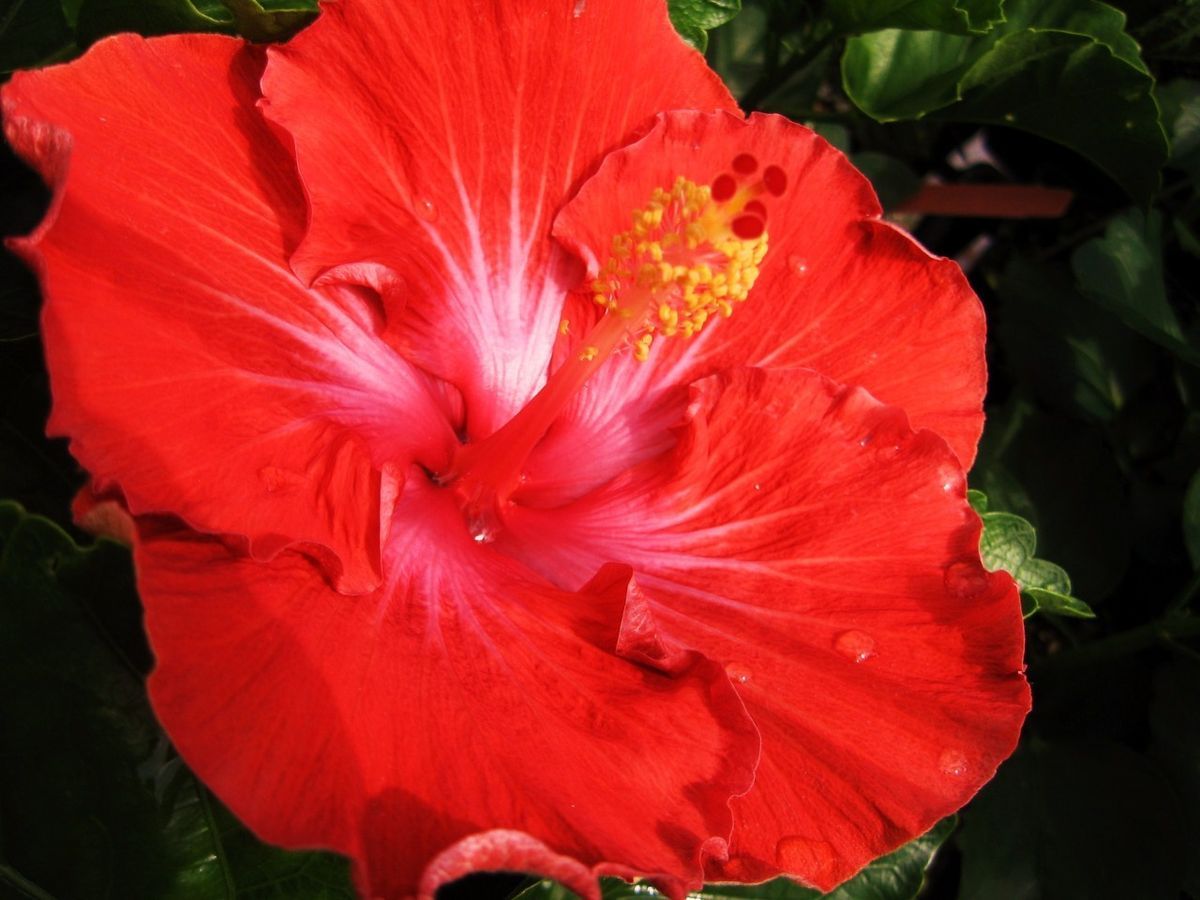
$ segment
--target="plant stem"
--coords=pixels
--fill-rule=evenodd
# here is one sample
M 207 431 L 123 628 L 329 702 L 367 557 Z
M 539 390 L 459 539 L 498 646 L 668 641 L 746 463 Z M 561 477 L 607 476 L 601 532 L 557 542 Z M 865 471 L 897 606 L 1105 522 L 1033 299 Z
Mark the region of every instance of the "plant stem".
M 1083 667 L 1112 660 L 1131 655 L 1161 644 L 1178 647 L 1178 640 L 1200 636 L 1200 617 L 1169 614 L 1162 618 L 1133 629 L 1056 654 L 1031 666 L 1035 675 Z

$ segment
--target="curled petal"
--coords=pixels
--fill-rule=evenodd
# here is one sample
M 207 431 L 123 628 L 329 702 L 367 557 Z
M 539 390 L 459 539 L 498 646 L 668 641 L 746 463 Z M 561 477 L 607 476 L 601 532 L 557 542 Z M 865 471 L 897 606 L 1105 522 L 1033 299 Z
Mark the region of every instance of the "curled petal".
M 678 39 L 661 0 L 502 0 L 471 12 L 454 3 L 396 3 L 343 0 L 323 4 L 321 19 L 286 45 L 272 48 L 264 83 L 267 115 L 291 133 L 311 208 L 311 226 L 293 261 L 300 274 L 312 279 L 329 267 L 368 261 L 388 266 L 407 282 L 403 301 L 389 308 L 389 337 L 412 358 L 464 390 L 472 437 L 488 436 L 528 400 L 543 382 L 561 315 L 563 293 L 580 279 L 578 263 L 549 238 L 554 213 L 603 157 L 658 111 L 679 107 L 706 109 L 735 108 L 727 91 L 699 54 Z M 363 60 L 388 60 L 386 65 L 363 65 Z
M 978 556 L 979 521 L 965 501 L 965 478 L 950 448 L 932 432 L 911 432 L 903 412 L 882 405 L 861 388 L 846 388 L 806 370 L 740 369 L 697 382 L 676 449 L 564 509 L 514 511 L 505 548 L 524 557 L 569 588 L 604 560 L 630 564 L 657 620 L 684 642 L 725 663 L 763 736 L 763 756 L 752 792 L 735 800 L 735 831 L 728 861 L 708 866 L 714 880 L 758 881 L 784 873 L 827 891 L 868 862 L 919 834 L 969 800 L 1015 746 L 1030 701 L 1022 666 L 1023 632 L 1017 588 L 1006 574 L 984 571 Z
M 143 540 L 136 553 L 148 629 L 158 664 L 149 684 L 154 707 L 187 763 L 263 838 L 288 846 L 328 846 L 354 857 L 359 885 L 369 896 L 429 895 L 438 884 L 477 868 L 530 868 L 585 889 L 585 873 L 650 876 L 676 895 L 701 883 L 702 857 L 724 856 L 731 825 L 730 798 L 749 789 L 758 755 L 758 733 L 720 665 L 658 634 L 637 610 L 628 569 L 607 569 L 578 593 L 557 590 L 515 563 L 472 541 L 453 502 L 415 473 L 406 486 L 384 555 L 389 581 L 370 596 L 347 597 L 330 590 L 308 559 L 288 552 L 263 565 L 238 558 L 220 544 L 184 534 Z
M 287 546 L 301 546 L 323 561 L 343 591 L 368 591 L 379 581 L 379 522 L 387 516 L 379 467 L 416 458 L 439 465 L 454 438 L 446 413 L 426 380 L 378 337 L 379 317 L 365 293 L 352 287 L 305 288 L 287 267 L 287 256 L 303 228 L 305 209 L 289 153 L 256 110 L 262 53 L 230 38 L 191 36 L 146 40 L 126 35 L 101 41 L 76 63 L 18 75 L 3 90 L 5 132 L 17 151 L 42 172 L 55 191 L 47 221 L 15 246 L 39 272 L 46 300 L 43 322 L 54 401 L 49 431 L 70 438 L 72 451 L 103 490 L 118 486 L 134 513 L 172 513 L 199 530 L 243 536 L 252 553 L 265 559 Z
M 734 305 L 731 319 L 713 318 L 696 338 L 657 339 L 645 364 L 628 354 L 607 366 L 579 397 L 529 464 L 530 492 L 543 482 L 546 504 L 577 496 L 670 445 L 669 429 L 680 421 L 679 387 L 728 366 L 808 367 L 842 383 L 864 387 L 883 402 L 902 408 L 915 426 L 941 434 L 966 467 L 970 465 L 982 427 L 982 401 L 986 382 L 983 309 L 954 262 L 932 257 L 905 233 L 879 219 L 880 208 L 868 182 L 838 151 L 808 129 L 777 116 L 677 111 L 663 114 L 643 138 L 612 153 L 556 218 L 553 232 L 595 274 L 607 259 L 613 235 L 628 229 L 631 212 L 643 208 L 656 188 L 668 188 L 681 176 L 699 185 L 713 185 L 714 195 L 741 189 L 755 194 L 745 208 L 765 216 L 768 249 L 747 300 Z M 565 315 L 573 325 L 560 344 L 573 349 L 600 311 L 589 297 L 577 297 Z M 612 453 L 591 454 L 596 446 L 611 447 Z

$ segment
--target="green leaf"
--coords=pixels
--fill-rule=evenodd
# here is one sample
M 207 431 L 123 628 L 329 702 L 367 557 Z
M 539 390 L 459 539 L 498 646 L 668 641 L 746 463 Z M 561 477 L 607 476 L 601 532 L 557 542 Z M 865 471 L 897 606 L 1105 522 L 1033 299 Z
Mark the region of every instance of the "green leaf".
M 120 32 L 129 31 L 148 36 L 188 32 L 214 32 L 233 33 L 233 17 L 219 2 L 195 3 L 190 0 L 84 0 L 78 9 L 77 28 L 79 46 L 85 47 L 105 36 Z
M 942 119 L 1012 126 L 1058 142 L 1085 156 L 1110 175 L 1134 198 L 1146 202 L 1158 188 L 1160 170 L 1169 151 L 1153 92 L 1154 81 L 1142 61 L 1137 44 L 1124 31 L 1124 15 L 1108 5 L 1090 0 L 1008 0 L 1005 6 L 1006 21 L 982 35 L 955 35 L 938 31 L 882 30 L 849 39 L 842 60 L 843 83 L 848 96 L 871 117 L 883 122 L 932 116 Z
M 1154 346 L 1124 325 L 1114 314 L 1100 310 L 1076 288 L 1070 272 L 1063 267 L 1032 264 L 1018 258 L 1004 272 L 996 289 L 1001 300 L 995 333 L 1017 377 L 1028 385 L 1040 398 L 1076 416 L 1107 423 L 1124 410 L 1135 392 L 1154 378 L 1157 371 L 1158 352 Z
M 668 0 L 668 9 L 671 21 L 676 30 L 687 43 L 702 52 L 707 48 L 708 37 L 707 32 L 732 20 L 741 10 L 741 0 Z
M 344 861 L 321 854 L 288 854 L 260 844 L 208 795 L 171 748 L 151 714 L 139 669 L 126 649 L 127 637 L 102 625 L 120 622 L 104 594 L 117 586 L 135 608 L 128 551 L 107 541 L 83 549 L 48 519 L 27 515 L 16 503 L 0 503 L 0 684 L 0 760 L 0 818 L 21 827 L 4 829 L 3 855 L 13 884 L 27 883 L 60 900 L 118 897 L 122 900 L 223 900 L 284 895 L 343 900 L 352 898 Z
M 839 33 L 856 34 L 890 28 L 943 31 L 956 34 L 983 33 L 1004 20 L 1003 0 L 900 0 L 830 0 L 825 7 Z
M 1081 290 L 1141 334 L 1172 351 L 1179 359 L 1200 366 L 1200 348 L 1186 336 L 1167 297 L 1162 256 L 1162 218 L 1156 209 L 1147 217 L 1138 210 L 1132 208 L 1112 219 L 1103 237 L 1091 240 L 1079 247 L 1072 256 L 1071 264 Z
M 284 39 L 297 31 L 312 20 L 317 12 L 317 0 L 247 0 L 222 0 L 233 15 L 238 33 L 252 41 L 274 41 Z
M 957 839 L 964 856 L 959 900 L 1057 900 L 1062 897 L 1095 900 L 1178 900 L 1187 848 L 1181 838 L 1181 820 L 1178 799 L 1160 770 L 1144 757 L 1113 743 L 1082 745 L 1035 745 L 1022 748 L 1009 760 L 964 813 Z
M 1182 526 L 1184 534 L 1184 540 L 1193 568 L 1200 570 L 1200 471 L 1199 469 L 1189 482 L 1183 501 Z
M 983 511 L 980 516 L 984 526 L 980 541 L 980 552 L 985 567 L 992 571 L 1004 570 L 1010 573 L 1021 589 L 1023 610 L 1026 618 L 1039 611 L 1079 618 L 1094 618 L 1094 613 L 1087 604 L 1071 595 L 1071 583 L 1066 571 L 1053 563 L 1035 557 L 1037 542 L 1035 529 L 1028 521 L 1012 513 Z M 986 496 L 980 502 L 986 511 Z
M 1170 141 L 1170 156 L 1168 165 L 1187 172 L 1194 181 L 1200 181 L 1200 80 L 1181 78 L 1156 86 L 1156 95 L 1162 111 L 1162 120 Z
M 936 852 L 955 829 L 957 819 L 952 816 L 937 823 L 929 832 L 871 863 L 849 881 L 826 895 L 782 877 L 759 885 L 711 885 L 689 895 L 694 900 L 839 900 L 913 900 L 924 886 L 925 874 Z M 618 879 L 602 879 L 604 900 L 633 900 L 639 898 L 664 896 L 645 883 L 631 884 Z M 526 888 L 515 900 L 575 900 L 576 895 L 553 881 L 545 880 Z

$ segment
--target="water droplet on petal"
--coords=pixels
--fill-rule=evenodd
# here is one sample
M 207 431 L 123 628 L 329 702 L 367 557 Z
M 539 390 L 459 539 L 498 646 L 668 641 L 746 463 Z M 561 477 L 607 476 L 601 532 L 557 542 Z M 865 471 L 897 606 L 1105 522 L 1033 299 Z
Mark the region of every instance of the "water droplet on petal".
M 572 9 L 572 18 L 578 18 L 582 16 L 586 8 L 587 0 L 576 0 Z
M 960 751 L 952 749 L 947 749 L 940 755 L 938 763 L 939 768 L 944 774 L 956 777 L 961 777 L 967 772 L 968 762 L 964 754 Z
M 468 508 L 464 509 L 468 533 L 471 535 L 473 541 L 479 544 L 491 543 L 495 540 L 501 529 L 497 516 L 486 507 Z
M 790 269 L 793 274 L 799 277 L 805 276 L 808 271 L 808 266 L 806 260 L 796 255 L 793 255 L 788 257 L 788 264 Z
M 434 203 L 430 200 L 426 198 L 419 198 L 414 201 L 413 209 L 414 213 L 418 218 L 431 223 L 436 221 L 438 217 L 437 209 Z
M 947 493 L 958 492 L 962 486 L 963 476 L 960 470 L 955 467 L 947 466 L 939 470 L 938 476 L 942 490 Z
M 945 587 L 949 593 L 962 599 L 970 599 L 984 592 L 988 588 L 990 581 L 988 573 L 978 562 L 972 562 L 960 561 L 952 564 L 946 568 L 944 578 Z
M 757 491 L 761 491 L 762 487 L 760 483 L 755 483 L 754 486 L 754 490 Z
M 834 647 L 839 653 L 857 663 L 863 663 L 875 655 L 875 640 L 869 635 L 859 630 L 850 630 L 841 633 L 834 639 Z
M 726 672 L 728 676 L 733 683 L 743 685 L 748 683 L 752 677 L 752 672 L 745 666 L 739 663 L 730 663 L 726 665 Z

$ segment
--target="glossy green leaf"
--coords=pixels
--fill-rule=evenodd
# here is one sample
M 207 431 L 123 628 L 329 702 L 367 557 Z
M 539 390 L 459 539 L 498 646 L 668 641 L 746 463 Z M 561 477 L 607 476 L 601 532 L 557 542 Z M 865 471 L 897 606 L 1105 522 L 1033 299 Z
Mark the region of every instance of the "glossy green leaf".
M 3 856 L 14 883 L 26 882 L 60 900 L 119 897 L 123 900 L 223 900 L 284 895 L 343 900 L 351 898 L 345 862 L 325 855 L 289 854 L 261 845 L 214 802 L 176 756 L 153 718 L 136 663 L 119 628 L 104 628 L 122 619 L 107 606 L 106 592 L 119 589 L 136 610 L 128 552 L 109 541 L 81 549 L 59 527 L 8 502 L 0 504 L 0 691 L 0 804 L 0 819 L 22 825 L 4 830 Z M 304 890 L 287 894 L 279 886 Z
M 1071 573 L 1073 589 L 1093 603 L 1107 598 L 1121 582 L 1130 564 L 1132 537 L 1130 501 L 1123 478 L 1102 428 L 1062 416 L 1049 416 L 1019 396 L 1012 398 L 1007 406 L 991 408 L 978 460 L 971 474 L 973 486 L 987 491 L 991 509 L 1016 513 L 1036 528 L 1039 551 Z
M 105 36 L 119 32 L 130 31 L 145 35 L 157 35 L 186 32 L 233 32 L 233 18 L 226 8 L 217 2 L 195 3 L 190 0 L 83 0 L 78 12 L 77 23 L 78 42 L 82 48 Z
M 1147 201 L 1157 188 L 1168 150 L 1153 92 L 1154 82 L 1141 59 L 1137 45 L 1124 31 L 1124 14 L 1096 0 L 1008 0 L 1005 6 L 1006 21 L 982 35 L 955 35 L 942 32 L 887 29 L 849 39 L 842 60 L 843 84 L 848 95 L 860 108 L 881 122 L 932 116 L 945 119 L 1012 126 L 1058 142 L 1092 160 L 1138 200 Z
M 275 41 L 284 39 L 297 31 L 313 19 L 317 11 L 317 0 L 223 0 L 224 4 L 233 15 L 237 32 L 248 39 L 256 41 Z
M 668 7 L 670 18 L 676 30 L 686 42 L 702 52 L 707 48 L 708 38 L 708 31 L 732 20 L 741 11 L 741 0 L 668 0 Z
M 1004 20 L 1003 0 L 831 0 L 826 8 L 838 31 L 845 34 L 856 34 L 890 28 L 940 31 L 961 34 L 986 32 Z
M 1195 365 L 1200 365 L 1200 347 L 1186 335 L 1167 295 L 1162 256 L 1162 216 L 1155 210 L 1147 217 L 1138 210 L 1132 208 L 1112 219 L 1103 237 L 1091 240 L 1079 247 L 1072 256 L 1071 264 L 1081 290 L 1143 335 L 1169 349 L 1181 359 Z
M 1200 570 L 1200 469 L 1191 479 L 1185 494 L 1183 502 L 1182 523 L 1185 545 L 1193 567 Z
M 1166 84 L 1159 84 L 1155 90 L 1162 112 L 1162 121 L 1169 137 L 1170 149 L 1169 166 L 1187 172 L 1194 181 L 1200 182 L 1200 80 L 1184 78 L 1178 78 Z
M 1065 570 L 1056 564 L 1035 557 L 1037 542 L 1035 529 L 1028 521 L 1012 513 L 987 511 L 987 499 L 977 492 L 973 503 L 983 522 L 983 531 L 980 541 L 980 552 L 985 567 L 992 571 L 1004 570 L 1010 573 L 1021 589 L 1024 615 L 1028 617 L 1039 611 L 1079 618 L 1094 618 L 1094 613 L 1087 604 L 1071 595 L 1071 582 Z
M 853 878 L 827 895 L 782 878 L 757 885 L 712 884 L 688 896 L 694 900 L 823 900 L 913 900 L 924 886 L 925 874 L 936 852 L 955 829 L 956 819 L 952 816 L 941 821 L 924 835 L 871 863 Z M 634 900 L 638 898 L 656 898 L 664 896 L 645 883 L 632 884 L 616 879 L 603 879 L 603 900 Z M 517 900 L 575 900 L 576 895 L 553 881 L 545 880 L 533 885 L 520 894 Z
M 1178 900 L 1187 848 L 1182 841 L 1179 801 L 1160 769 L 1143 756 L 1115 744 L 1097 743 L 1082 745 L 1035 745 L 1023 748 L 1006 763 L 965 812 L 957 840 L 964 856 L 959 900 L 1058 900 L 1065 897 L 1092 900 Z

